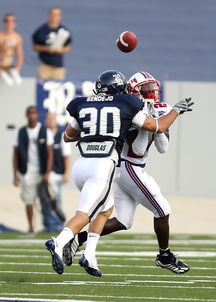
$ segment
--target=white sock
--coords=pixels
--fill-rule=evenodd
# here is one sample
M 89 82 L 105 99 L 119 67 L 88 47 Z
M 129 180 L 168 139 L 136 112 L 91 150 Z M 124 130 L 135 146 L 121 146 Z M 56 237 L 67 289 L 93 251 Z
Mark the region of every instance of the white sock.
M 67 242 L 68 243 L 73 237 L 74 239 L 74 235 L 70 228 L 66 227 L 64 227 L 64 228 L 61 232 L 56 238 L 57 249 L 58 248 L 63 249 L 63 248 Z
M 88 235 L 87 239 L 86 246 L 84 254 L 86 254 L 91 257 L 95 257 L 96 249 L 98 241 L 100 237 L 100 235 L 95 233 L 90 233 L 92 232 L 88 233 Z

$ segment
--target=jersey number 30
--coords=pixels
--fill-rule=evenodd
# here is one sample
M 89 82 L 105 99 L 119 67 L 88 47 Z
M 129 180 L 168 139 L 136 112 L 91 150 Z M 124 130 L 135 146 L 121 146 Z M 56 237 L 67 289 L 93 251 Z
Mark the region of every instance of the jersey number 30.
M 120 135 L 121 120 L 120 122 L 120 109 L 116 107 L 103 107 L 103 108 L 99 110 L 94 107 L 89 107 L 91 108 L 84 108 L 80 110 L 79 114 L 79 118 L 82 119 L 86 119 L 89 115 L 89 119 L 82 122 L 84 130 L 84 131 L 81 132 L 81 137 L 89 135 L 95 136 L 94 135 L 110 136 L 117 137 Z

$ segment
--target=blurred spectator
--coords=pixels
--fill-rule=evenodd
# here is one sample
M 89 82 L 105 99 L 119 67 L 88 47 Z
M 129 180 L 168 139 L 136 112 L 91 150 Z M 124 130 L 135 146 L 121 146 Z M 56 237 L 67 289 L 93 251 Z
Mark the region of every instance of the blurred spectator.
M 9 13 L 4 16 L 3 20 L 4 28 L 0 33 L 0 74 L 2 78 L 7 84 L 12 85 L 15 81 L 15 83 L 20 84 L 22 80 L 19 74 L 21 69 L 23 65 L 23 54 L 22 37 L 15 31 L 16 25 L 16 17 L 13 13 Z M 13 58 L 16 57 L 16 60 Z
M 13 144 L 14 148 L 13 159 L 14 181 L 14 185 L 17 186 L 21 183 L 21 197 L 26 207 L 26 211 L 29 227 L 29 232 L 33 232 L 33 206 L 37 196 L 38 196 L 37 188 L 42 179 L 47 182 L 51 169 L 52 171 L 53 157 L 53 136 L 50 130 L 43 126 L 38 121 L 38 112 L 36 106 L 29 106 L 26 110 L 27 125 L 15 131 Z
M 65 70 L 63 62 L 63 54 L 64 54 L 70 51 L 71 35 L 69 30 L 64 26 L 60 24 L 62 16 L 62 12 L 60 8 L 54 7 L 49 10 L 48 15 L 48 23 L 42 25 L 34 32 L 32 37 L 33 41 L 33 49 L 38 52 L 40 63 L 38 69 L 38 74 L 39 78 L 45 79 L 52 79 L 61 80 L 65 78 Z
M 44 218 L 45 231 L 57 231 L 62 230 L 63 226 L 64 218 L 62 211 L 62 204 L 61 200 L 62 188 L 63 183 L 68 182 L 70 177 L 70 162 L 71 148 L 70 144 L 65 143 L 62 136 L 62 132 L 58 130 L 58 127 L 55 113 L 48 112 L 45 119 L 46 126 L 50 129 L 52 133 L 54 138 L 53 157 L 53 167 L 49 177 L 48 185 L 50 194 L 55 202 L 55 206 L 47 200 L 47 198 L 42 197 L 41 200 L 43 202 L 42 209 L 43 214 Z

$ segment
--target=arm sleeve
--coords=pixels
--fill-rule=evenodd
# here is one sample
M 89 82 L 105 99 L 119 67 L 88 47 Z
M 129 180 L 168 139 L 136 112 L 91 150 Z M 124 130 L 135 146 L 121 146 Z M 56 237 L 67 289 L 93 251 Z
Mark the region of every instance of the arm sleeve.
M 136 127 L 141 128 L 143 125 L 147 116 L 147 112 L 144 108 L 143 110 L 138 112 L 134 117 L 132 121 L 133 125 L 138 126 Z
M 154 138 L 154 143 L 156 148 L 159 153 L 164 153 L 168 151 L 169 145 L 169 141 L 165 134 L 163 133 L 155 133 Z
M 47 129 L 47 146 L 50 146 L 54 144 L 54 138 L 52 133 L 50 129 Z
M 14 132 L 12 141 L 12 145 L 15 147 L 18 147 L 18 134 L 19 132 L 17 128 Z
M 74 117 L 71 123 L 70 122 L 71 127 L 75 129 L 76 130 L 80 130 L 79 124 L 78 123 L 76 119 Z
M 63 134 L 62 136 L 61 143 L 62 153 L 63 157 L 70 156 L 71 154 L 71 144 L 65 143 L 63 138 Z

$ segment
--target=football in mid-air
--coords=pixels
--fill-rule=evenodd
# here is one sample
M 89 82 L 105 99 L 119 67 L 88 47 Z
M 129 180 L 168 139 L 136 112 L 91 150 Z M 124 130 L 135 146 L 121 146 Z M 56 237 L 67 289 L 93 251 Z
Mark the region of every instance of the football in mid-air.
M 124 31 L 126 32 L 121 33 L 117 40 L 116 39 L 116 44 L 119 49 L 124 52 L 129 52 L 135 49 L 136 46 L 138 41 L 136 36 L 133 32 L 129 31 Z

